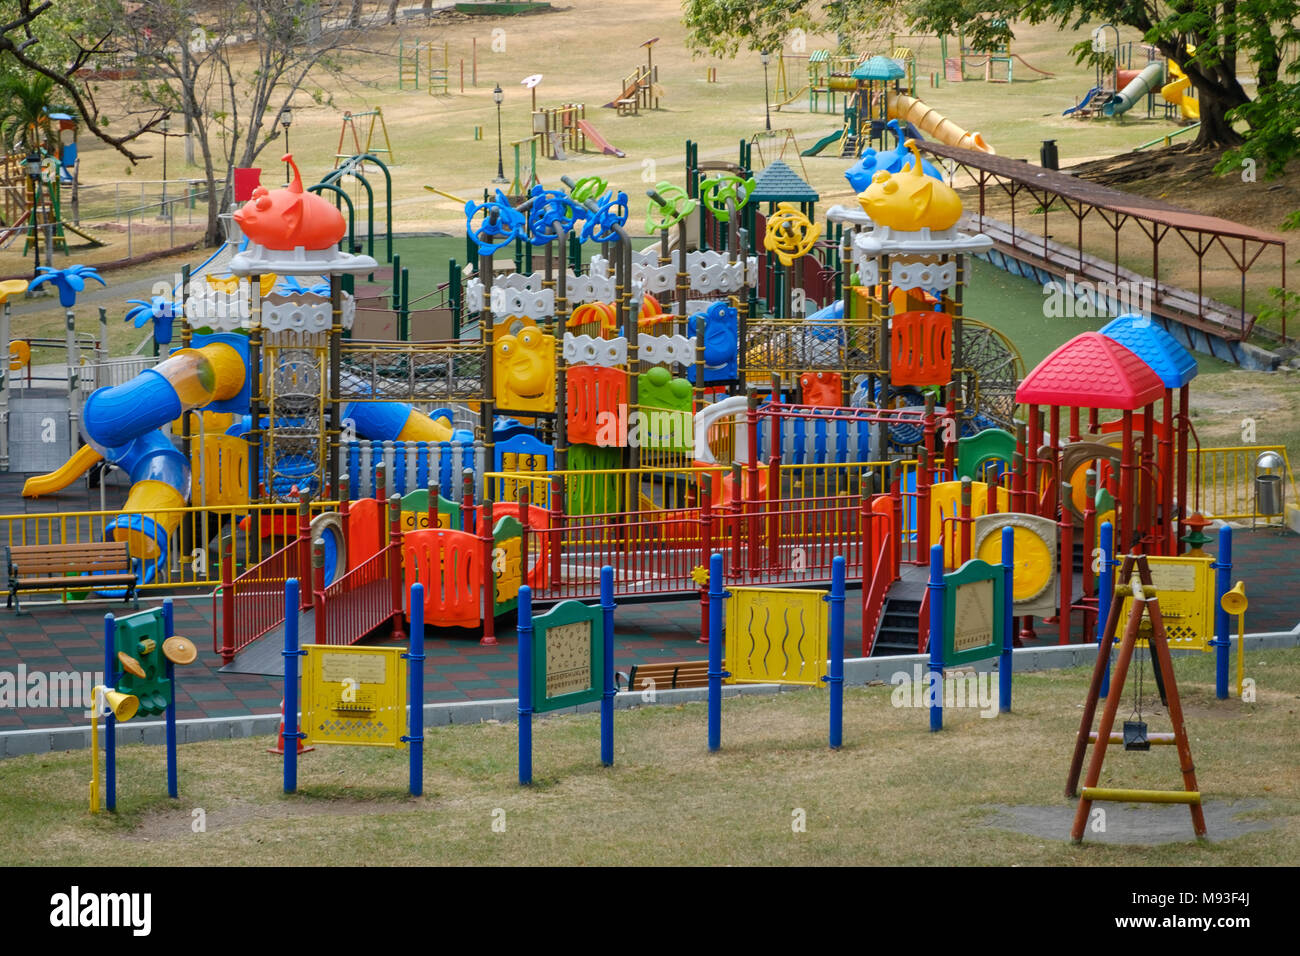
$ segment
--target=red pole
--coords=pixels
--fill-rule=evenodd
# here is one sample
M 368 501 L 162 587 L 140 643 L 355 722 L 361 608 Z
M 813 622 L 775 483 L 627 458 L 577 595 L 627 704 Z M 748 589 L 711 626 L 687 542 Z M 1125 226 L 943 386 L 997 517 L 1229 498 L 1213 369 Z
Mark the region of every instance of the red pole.
M 862 558 L 860 612 L 863 624 L 862 641 L 862 654 L 866 657 L 868 640 L 866 626 L 866 615 L 867 599 L 871 584 L 874 567 L 874 550 L 870 488 L 865 480 L 861 487 L 860 513 Z
M 393 630 L 392 640 L 399 641 L 405 639 L 406 635 L 404 630 L 402 545 L 403 535 L 401 527 L 401 497 L 395 493 L 389 499 L 389 516 L 388 571 L 391 587 L 391 599 Z
M 918 549 L 927 553 L 931 543 L 930 510 L 929 503 L 930 499 L 933 461 L 933 451 L 929 448 L 922 448 L 916 474 L 916 498 L 917 502 L 916 525 Z
M 1159 474 L 1160 503 L 1159 542 L 1159 554 L 1172 555 L 1176 553 L 1172 535 L 1173 521 L 1174 437 L 1172 389 L 1165 389 L 1162 402 L 1163 433 L 1159 440 L 1160 463 Z
M 294 575 L 301 579 L 305 570 L 311 566 L 312 548 L 310 529 L 310 517 L 309 513 L 310 501 L 309 496 L 303 496 L 298 502 L 298 546 L 295 550 L 297 555 L 297 567 Z M 305 609 L 311 605 L 311 599 L 305 588 L 300 588 L 300 598 L 299 607 Z
M 1133 513 L 1135 463 L 1133 459 L 1133 415 L 1131 410 L 1124 410 L 1123 417 L 1121 457 L 1121 482 L 1119 510 L 1120 539 L 1115 543 L 1115 551 L 1122 553 L 1128 553 L 1133 550 L 1131 534 L 1135 517 Z
M 900 576 L 903 541 L 902 530 L 903 526 L 902 466 L 891 469 L 893 473 L 890 488 L 890 492 L 893 505 L 893 527 L 895 531 L 892 544 L 893 554 L 893 577 L 896 581 Z M 919 513 L 922 503 L 918 501 L 917 508 Z M 922 553 L 919 547 L 917 553 Z M 928 507 L 928 501 L 924 504 Z
M 739 578 L 741 573 L 741 520 L 740 493 L 742 486 L 742 480 L 741 466 L 733 461 L 732 468 L 732 496 L 726 507 L 730 517 L 731 529 L 732 573 L 734 577 Z M 720 489 L 722 477 L 719 473 Z
M 346 553 L 346 545 L 349 539 L 350 523 L 350 477 L 345 474 L 340 476 L 339 483 L 339 497 L 340 514 L 344 547 Z
M 1182 552 L 1182 538 L 1184 534 L 1184 517 L 1188 514 L 1187 501 L 1189 451 L 1189 425 L 1188 414 L 1189 386 L 1185 385 L 1179 389 L 1177 468 L 1177 525 L 1170 553 L 1176 555 Z
M 479 643 L 483 646 L 494 646 L 498 644 L 495 635 L 495 579 L 493 565 L 492 511 L 493 503 L 486 499 L 482 505 L 482 520 L 479 524 L 479 538 L 482 543 L 483 565 L 483 574 L 482 595 L 484 624 L 482 637 Z
M 748 397 L 748 403 L 746 424 L 748 444 L 748 451 L 746 491 L 744 496 L 747 519 L 749 546 L 749 564 L 748 569 L 752 572 L 759 568 L 761 560 L 757 514 L 759 496 L 758 485 L 758 418 L 757 413 L 758 397 L 756 392 L 751 390 Z
M 1028 430 L 1026 444 L 1026 489 L 1028 497 L 1026 512 L 1039 515 L 1038 472 L 1038 450 L 1041 443 L 1041 424 L 1038 405 L 1032 403 L 1028 409 Z
M 464 469 L 462 478 L 463 482 L 462 499 L 461 530 L 472 532 L 476 530 L 474 508 L 474 477 L 471 469 Z
M 223 542 L 221 559 L 222 591 L 221 613 L 222 617 L 222 642 L 220 652 L 224 663 L 229 663 L 233 660 L 235 651 L 234 627 L 235 597 L 233 580 L 234 576 L 235 553 L 232 539 Z
M 961 484 L 960 546 L 958 567 L 963 564 L 971 558 L 973 520 L 972 515 L 972 501 L 973 485 L 970 477 L 963 477 Z
M 701 553 L 701 566 L 707 569 L 711 566 L 710 527 L 712 518 L 711 511 L 711 493 L 709 476 L 705 475 L 700 483 L 699 510 Z M 709 584 L 699 584 L 699 594 L 701 621 L 700 636 L 697 643 L 708 644 L 711 636 L 709 626 L 710 599 L 709 592 L 711 588 Z

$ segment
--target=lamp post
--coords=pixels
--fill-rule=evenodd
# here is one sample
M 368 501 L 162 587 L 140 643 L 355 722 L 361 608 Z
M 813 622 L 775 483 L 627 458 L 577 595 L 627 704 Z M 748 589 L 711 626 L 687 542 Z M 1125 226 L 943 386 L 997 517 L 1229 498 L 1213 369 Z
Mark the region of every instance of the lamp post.
M 164 219 L 170 218 L 170 212 L 167 202 L 167 143 L 170 124 L 170 114 L 165 114 L 159 124 L 159 131 L 164 141 L 162 183 L 162 197 L 161 201 L 162 215 Z
M 763 50 L 760 54 L 760 59 L 764 69 L 765 105 L 765 130 L 770 133 L 771 132 L 770 107 L 768 77 L 768 65 L 770 61 L 770 53 Z
M 498 165 L 497 174 L 493 182 L 497 184 L 504 184 L 508 181 L 504 178 L 501 115 L 501 107 L 504 96 L 502 88 L 497 82 L 492 93 L 494 103 L 496 104 L 498 133 Z
M 285 154 L 290 153 L 289 142 L 289 134 L 292 121 L 292 110 L 286 106 L 281 115 L 280 122 L 284 130 L 285 142 Z M 286 162 L 285 167 L 285 180 L 287 186 L 289 184 L 290 170 L 289 166 Z
M 40 262 L 39 251 L 41 238 L 38 225 L 39 195 L 39 189 L 41 170 L 41 159 L 39 153 L 34 150 L 27 155 L 25 160 L 26 170 L 31 182 L 32 198 L 32 239 L 34 258 L 34 266 L 33 279 L 39 275 Z

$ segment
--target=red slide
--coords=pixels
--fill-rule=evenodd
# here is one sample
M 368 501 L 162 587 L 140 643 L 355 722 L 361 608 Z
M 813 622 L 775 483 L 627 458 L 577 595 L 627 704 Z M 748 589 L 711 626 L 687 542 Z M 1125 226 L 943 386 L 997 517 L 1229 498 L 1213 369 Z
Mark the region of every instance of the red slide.
M 591 142 L 601 149 L 603 153 L 622 158 L 626 156 L 625 152 L 612 145 L 606 140 L 585 120 L 578 120 L 578 127 Z

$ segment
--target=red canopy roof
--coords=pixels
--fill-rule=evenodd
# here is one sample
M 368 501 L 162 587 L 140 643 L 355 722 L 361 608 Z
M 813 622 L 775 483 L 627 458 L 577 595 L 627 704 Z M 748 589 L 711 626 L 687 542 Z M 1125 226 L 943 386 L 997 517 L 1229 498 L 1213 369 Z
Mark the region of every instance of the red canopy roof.
M 1164 390 L 1160 377 L 1137 355 L 1119 343 L 1097 332 L 1084 332 L 1057 348 L 1026 376 L 1017 390 L 1016 399 L 1021 403 L 1054 406 L 1134 410 L 1160 399 Z

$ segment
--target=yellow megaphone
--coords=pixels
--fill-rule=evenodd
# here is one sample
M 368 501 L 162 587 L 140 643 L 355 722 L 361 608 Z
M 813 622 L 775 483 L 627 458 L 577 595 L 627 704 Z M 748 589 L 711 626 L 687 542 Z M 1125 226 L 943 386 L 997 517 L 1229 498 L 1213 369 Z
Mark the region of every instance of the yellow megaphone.
M 134 695 L 122 693 L 110 688 L 104 688 L 104 703 L 117 721 L 128 721 L 136 715 L 139 707 L 139 699 Z
M 1232 615 L 1241 615 L 1248 609 L 1248 602 L 1244 587 L 1244 581 L 1238 581 L 1233 588 L 1222 596 L 1221 605 L 1224 611 Z

